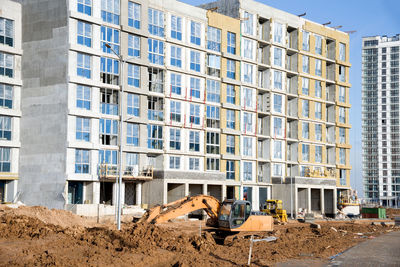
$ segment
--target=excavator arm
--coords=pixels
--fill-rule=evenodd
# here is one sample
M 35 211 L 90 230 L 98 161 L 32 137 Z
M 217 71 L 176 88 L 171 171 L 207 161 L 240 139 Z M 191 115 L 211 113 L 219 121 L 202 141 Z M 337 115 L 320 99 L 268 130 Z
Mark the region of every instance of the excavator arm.
M 145 221 L 151 223 L 161 223 L 187 214 L 194 211 L 199 210 L 204 210 L 210 218 L 210 225 L 218 225 L 218 215 L 221 205 L 221 203 L 215 198 L 211 196 L 203 195 L 197 195 L 199 196 L 187 197 L 183 198 L 179 200 L 166 204 L 167 205 L 156 206 L 148 211 L 142 218 L 141 221 Z

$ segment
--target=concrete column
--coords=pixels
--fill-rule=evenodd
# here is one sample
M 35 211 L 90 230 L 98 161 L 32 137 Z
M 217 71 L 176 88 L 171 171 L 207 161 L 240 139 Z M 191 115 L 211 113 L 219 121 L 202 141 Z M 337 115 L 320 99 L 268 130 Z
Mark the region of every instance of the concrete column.
M 271 188 L 269 185 L 267 188 L 267 199 L 272 199 L 271 192 Z
M 203 184 L 203 195 L 207 195 L 207 184 L 205 184 L 207 183 Z
M 163 204 L 167 204 L 167 203 L 168 197 L 167 199 L 168 193 L 168 184 L 165 180 L 164 182 L 163 191 Z
M 222 186 L 222 190 L 221 197 L 222 195 L 222 200 L 223 202 L 226 198 L 226 194 L 227 188 L 226 184 L 223 184 Z
M 185 196 L 189 196 L 189 183 L 185 183 L 185 187 L 184 192 Z
M 337 213 L 337 188 L 335 187 L 333 191 L 333 210 L 335 217 Z
M 307 212 L 310 213 L 311 211 L 311 198 L 312 200 L 311 195 L 311 188 L 309 188 L 311 187 L 307 188 L 307 200 L 308 198 L 307 205 Z
M 121 187 L 121 193 L 120 191 L 121 195 L 121 208 L 123 208 L 123 206 L 125 203 L 125 196 L 124 198 L 125 194 L 125 182 L 122 182 Z
M 298 190 L 297 186 L 294 186 L 293 191 L 294 189 L 294 195 L 293 204 L 294 202 L 293 217 L 296 218 L 297 218 L 298 206 Z
M 112 203 L 115 207 L 117 204 L 117 198 L 118 190 L 118 186 L 116 182 L 114 182 L 113 185 L 113 194 L 112 199 Z
M 100 182 L 93 182 L 93 196 L 92 200 L 93 202 L 91 203 L 95 204 L 99 204 L 100 202 Z
M 324 188 L 321 188 L 320 193 L 321 213 L 323 216 L 325 213 L 325 208 L 324 204 L 325 206 L 324 199 Z
M 137 184 L 136 182 L 136 205 L 141 206 L 142 202 L 142 182 L 138 182 Z

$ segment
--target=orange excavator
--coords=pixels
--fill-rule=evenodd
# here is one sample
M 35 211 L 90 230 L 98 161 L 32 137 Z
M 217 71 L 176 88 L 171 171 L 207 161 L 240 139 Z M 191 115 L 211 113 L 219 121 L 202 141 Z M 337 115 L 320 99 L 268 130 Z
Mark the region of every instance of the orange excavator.
M 200 195 L 191 197 L 186 197 L 168 204 L 154 207 L 145 214 L 140 221 L 144 221 L 155 224 L 162 223 L 198 210 L 204 210 L 210 218 L 207 221 L 207 225 L 218 229 L 218 230 L 230 232 L 253 231 L 273 231 L 273 217 L 261 212 L 251 211 L 251 202 L 243 200 L 225 200 L 222 203 L 212 196 Z

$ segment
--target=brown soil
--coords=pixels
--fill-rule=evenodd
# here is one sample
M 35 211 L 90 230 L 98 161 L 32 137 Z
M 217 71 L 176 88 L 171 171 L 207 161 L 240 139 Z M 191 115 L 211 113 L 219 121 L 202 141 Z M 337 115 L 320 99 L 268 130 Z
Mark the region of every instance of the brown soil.
M 0 262 L 0 266 L 244 266 L 247 262 L 249 246 L 249 234 L 243 233 L 226 238 L 223 244 L 217 244 L 212 235 L 203 228 L 202 237 L 199 236 L 199 222 L 184 222 L 168 223 L 158 226 L 153 225 L 128 223 L 123 225 L 122 231 L 118 231 L 111 225 L 84 227 L 85 219 L 67 212 L 58 210 L 50 210 L 40 207 L 21 207 L 17 209 L 0 208 Z M 375 237 L 380 234 L 399 229 L 391 227 L 375 226 L 364 223 L 340 222 L 321 222 L 321 229 L 311 229 L 308 224 L 292 223 L 282 226 L 277 226 L 273 233 L 258 233 L 255 238 L 271 235 L 278 237 L 277 241 L 268 243 L 264 242 L 255 243 L 253 251 L 252 264 L 256 266 L 266 266 L 282 261 L 295 258 L 327 258 L 340 252 L 370 237 Z

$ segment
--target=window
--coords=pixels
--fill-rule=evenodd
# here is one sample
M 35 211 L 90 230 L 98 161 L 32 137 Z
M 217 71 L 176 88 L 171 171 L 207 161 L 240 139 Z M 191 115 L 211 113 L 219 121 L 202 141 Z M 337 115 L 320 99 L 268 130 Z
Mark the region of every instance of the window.
M 200 78 L 190 77 L 190 97 L 192 98 L 196 98 L 200 99 Z
M 346 150 L 344 148 L 340 148 L 339 151 L 339 164 L 344 165 L 346 165 Z
M 139 144 L 139 125 L 137 124 L 131 123 L 127 123 L 127 145 L 138 146 Z
M 342 169 L 338 170 L 340 171 L 340 185 L 341 185 L 345 186 L 346 184 L 346 170 Z
M 200 72 L 201 69 L 200 68 L 201 65 L 200 60 L 200 52 L 194 51 L 195 50 L 190 50 L 190 70 L 197 71 L 195 72 Z
M 182 130 L 173 128 L 171 129 L 170 130 L 170 149 L 179 150 L 181 149 L 181 131 Z
M 207 158 L 206 160 L 207 166 L 207 170 L 210 171 L 219 171 L 220 167 L 220 159 L 216 158 Z
M 189 136 L 189 151 L 193 151 L 198 152 L 200 151 L 200 133 L 196 131 L 190 131 Z
M 212 50 L 219 52 L 221 51 L 221 30 L 210 26 L 208 26 L 207 37 L 207 49 Z
M 243 88 L 243 100 L 244 108 L 252 108 L 253 106 L 253 89 L 247 88 Z
M 0 172 L 10 172 L 11 170 L 11 158 L 10 156 L 11 150 L 10 148 L 0 147 Z
M 148 68 L 149 76 L 149 91 L 154 92 L 160 93 L 164 93 L 164 71 L 160 69 L 154 68 Z
M 11 109 L 13 105 L 13 87 L 9 85 L 3 84 L 0 83 L 0 107 L 6 108 L 10 108 Z
M 164 37 L 164 13 L 161 11 L 155 9 L 149 8 L 148 11 L 148 29 L 149 33 L 157 36 Z
M 206 107 L 207 113 L 207 127 L 214 128 L 220 128 L 220 111 L 219 107 L 207 105 L 207 109 Z
M 92 33 L 92 26 L 91 24 L 80 21 L 78 21 L 77 24 L 77 43 L 88 47 L 91 47 Z M 1 42 L 1 35 L 0 37 L 0 44 Z M 0 25 L 1 23 L 1 17 L 0 19 Z M 1 28 L 1 24 L 0 26 Z
M 191 124 L 200 125 L 200 105 L 194 104 L 190 104 L 190 122 Z
M 101 82 L 109 84 L 118 85 L 119 85 L 119 61 L 115 59 L 109 58 L 101 57 L 101 61 L 100 78 Z
M 339 80 L 342 82 L 346 82 L 346 79 L 345 68 L 344 66 L 340 66 L 339 64 Z
M 282 113 L 282 95 L 274 94 L 273 97 L 273 104 L 274 102 L 273 108 L 274 112 Z
M 100 143 L 103 145 L 117 145 L 118 133 L 118 121 L 116 120 L 100 118 Z
M 254 65 L 245 63 L 243 63 L 243 81 L 247 83 L 253 83 Z
M 112 23 L 118 25 L 119 25 L 120 5 L 120 0 L 110 0 L 104 1 L 105 0 L 101 1 L 101 12 L 102 20 L 105 22 Z
M 277 89 L 282 90 L 282 72 L 278 71 L 275 70 L 274 73 L 274 88 Z
M 13 78 L 13 74 L 14 56 L 12 55 L 0 52 L 0 75 L 3 76 L 7 76 L 11 78 Z M 90 77 L 90 58 L 89 60 L 89 79 Z M 79 74 L 79 64 L 78 66 L 78 76 Z M 79 53 L 78 55 L 78 63 L 79 61 Z
M 274 25 L 274 42 L 281 43 L 282 43 L 283 39 L 282 36 L 283 38 L 283 25 L 279 23 L 275 22 Z
M 200 170 L 200 159 L 198 158 L 189 158 L 189 170 L 198 170 L 196 171 Z
M 220 71 L 221 57 L 216 55 L 210 54 L 208 54 L 207 57 L 207 74 L 211 76 L 220 77 Z
M 250 132 L 251 134 L 254 130 L 253 129 L 253 114 L 248 112 L 243 112 L 243 123 L 244 131 L 245 133 Z
M 322 55 L 322 37 L 318 35 L 315 35 L 315 53 L 321 55 Z
M 226 98 L 227 103 L 234 104 L 236 103 L 235 98 L 235 89 L 233 85 L 229 85 L 228 83 L 227 88 L 227 93 L 226 95 L 227 99 Z
M 128 56 L 132 57 L 136 57 L 139 58 L 140 56 L 140 37 L 136 35 L 129 34 L 128 37 Z
M 129 64 L 128 62 L 128 85 L 135 87 L 140 87 L 140 67 L 137 65 Z
M 116 90 L 100 88 L 100 97 L 101 95 L 100 103 L 101 113 L 103 114 L 114 115 L 118 115 L 118 91 Z
M 305 95 L 309 95 L 309 79 L 307 78 L 302 78 L 302 94 Z
M 303 50 L 308 51 L 310 50 L 310 33 L 305 31 L 303 31 L 303 35 L 302 48 Z
M 315 137 L 317 141 L 322 141 L 322 125 L 320 124 L 315 124 Z
M 215 80 L 207 80 L 207 101 L 211 102 L 220 103 L 220 82 Z
M 302 144 L 302 161 L 304 161 L 308 162 L 309 160 L 309 145 L 307 144 Z
M 320 76 L 322 75 L 322 61 L 319 59 L 315 59 L 315 75 Z
M 148 96 L 148 118 L 149 120 L 162 121 L 164 120 L 163 112 L 164 108 L 163 103 L 163 98 L 158 97 Z
M 141 25 L 140 26 L 141 14 L 141 5 L 137 3 L 131 2 L 129 0 L 128 5 L 128 25 L 137 29 L 140 29 Z
M 180 169 L 180 163 L 181 157 L 173 156 L 169 156 L 170 160 L 170 164 L 169 165 L 170 169 Z
M 322 103 L 318 102 L 315 102 L 315 118 L 318 119 L 322 119 Z
M 127 96 L 127 114 L 130 115 L 138 117 L 139 115 L 140 103 L 140 99 L 139 95 L 135 94 L 128 93 Z
M 227 135 L 226 138 L 226 152 L 229 154 L 235 154 L 235 136 L 231 135 Z
M 89 174 L 89 150 L 77 149 L 75 151 L 75 173 Z M 0 154 L 3 156 L 3 159 L 0 160 L 1 164 L 0 166 L 3 166 L 3 161 L 4 159 L 3 153 Z M 3 150 L 5 149 L 3 148 L 2 148 Z M 9 152 L 8 155 L 9 157 Z
M 254 59 L 254 42 L 251 40 L 246 38 L 242 38 L 243 42 L 243 57 L 249 59 Z
M 152 125 L 150 124 L 147 126 L 148 130 L 148 148 L 153 149 L 162 149 L 163 147 L 163 141 L 162 126 L 158 125 Z
M 226 127 L 231 129 L 235 129 L 235 111 L 233 110 L 226 110 L 227 118 L 226 117 L 227 123 Z
M 253 164 L 252 162 L 248 162 L 244 161 L 243 164 L 243 179 L 246 181 L 250 181 L 252 180 Z
M 234 54 L 236 54 L 236 34 L 228 31 L 227 34 L 227 53 Z
M 180 122 L 181 122 L 181 102 L 174 101 L 170 101 L 170 117 L 171 121 Z
M 102 164 L 106 164 L 117 165 L 118 159 L 117 155 L 118 155 L 117 150 L 99 150 L 99 162 Z
M 307 100 L 302 100 L 302 116 L 308 118 L 309 116 L 309 101 Z
M 235 179 L 235 162 L 233 161 L 226 161 L 226 179 L 233 180 Z
M 227 59 L 227 77 L 233 79 L 235 79 L 235 73 L 236 65 L 234 60 L 231 60 Z
M 151 63 L 160 65 L 164 65 L 164 42 L 157 40 L 149 38 L 148 41 L 148 59 L 150 62 Z
M 273 175 L 276 176 L 282 176 L 282 164 L 273 164 Z
M 91 16 L 91 0 L 77 0 L 77 11 L 81 13 L 86 14 L 90 16 Z
M 171 73 L 171 93 L 178 94 L 176 95 L 181 95 L 182 89 L 181 78 L 182 78 L 181 74 Z
M 126 172 L 131 175 L 136 176 L 138 175 L 138 154 L 136 153 L 126 153 Z
M 177 16 L 171 15 L 171 38 L 179 40 L 182 40 L 182 18 Z
M 274 137 L 282 137 L 283 133 L 283 129 L 282 124 L 283 126 L 282 118 L 280 118 L 274 117 L 274 121 L 273 119 L 274 125 Z
M 79 108 L 89 110 L 90 110 L 91 106 L 91 92 L 90 87 L 79 85 L 77 85 L 77 96 L 76 94 L 77 100 L 76 104 L 77 108 Z M 1 93 L 1 88 L 0 90 L 0 95 Z
M 180 47 L 175 46 L 171 46 L 171 57 L 170 62 L 171 66 L 175 66 L 181 68 L 182 66 L 182 48 Z
M 315 81 L 315 97 L 321 98 L 322 96 L 322 86 L 320 81 Z
M 191 25 L 190 34 L 191 32 L 190 38 L 190 42 L 193 44 L 200 45 L 201 43 L 201 27 L 200 23 L 199 23 L 192 21 L 191 20 Z
M 90 140 L 90 118 L 76 117 L 76 140 L 86 141 L 89 142 Z
M 345 128 L 339 127 L 339 143 L 341 144 L 345 144 L 346 142 Z
M 346 122 L 345 113 L 345 108 L 343 107 L 339 107 L 339 121 L 340 123 L 344 123 Z
M 249 13 L 245 11 L 244 14 L 244 19 L 242 21 L 243 28 L 242 29 L 244 34 L 253 35 L 254 35 L 253 19 L 254 15 Z
M 220 152 L 220 135 L 219 133 L 211 132 L 207 132 L 206 135 L 206 153 L 209 154 L 219 154 Z
M 250 137 L 243 137 L 243 155 L 246 156 L 253 156 L 253 139 Z
M 322 163 L 322 146 L 315 146 L 315 162 L 318 163 Z
M 275 47 L 274 48 L 274 65 L 282 67 L 282 49 Z
M 302 125 L 302 138 L 307 139 L 309 139 L 309 123 L 307 122 L 303 122 Z
M 346 99 L 345 92 L 346 91 L 345 87 L 341 86 L 339 86 L 339 102 L 345 103 L 346 102 L 345 97 Z
M 343 43 L 339 43 L 339 60 L 344 61 L 346 61 L 346 45 Z
M 302 68 L 303 72 L 308 73 L 309 73 L 309 57 L 307 56 L 302 56 Z
M 282 150 L 282 141 L 274 140 L 273 143 L 274 143 L 273 148 L 274 146 L 274 153 L 273 155 L 274 159 L 278 159 L 282 160 L 283 159 Z

